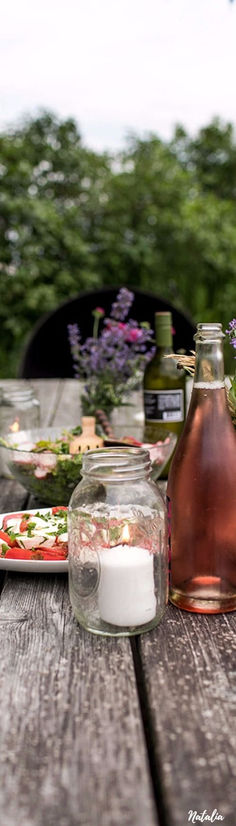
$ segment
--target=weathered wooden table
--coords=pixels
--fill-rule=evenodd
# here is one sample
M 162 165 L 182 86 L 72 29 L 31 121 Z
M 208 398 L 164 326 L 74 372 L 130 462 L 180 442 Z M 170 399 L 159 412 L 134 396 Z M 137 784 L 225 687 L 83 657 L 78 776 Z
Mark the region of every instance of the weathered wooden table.
M 85 632 L 71 616 L 66 575 L 2 573 L 0 609 L 0 732 L 0 826 L 142 826 L 182 826 L 186 823 L 209 820 L 231 826 L 235 823 L 235 679 L 235 614 L 207 616 L 189 614 L 169 606 L 162 623 L 154 630 L 138 638 L 101 638 Z M 41 402 L 42 420 L 45 424 L 76 424 L 77 386 L 75 381 L 33 381 Z M 33 501 L 19 484 L 2 478 L 0 482 L 0 512 L 33 506 Z

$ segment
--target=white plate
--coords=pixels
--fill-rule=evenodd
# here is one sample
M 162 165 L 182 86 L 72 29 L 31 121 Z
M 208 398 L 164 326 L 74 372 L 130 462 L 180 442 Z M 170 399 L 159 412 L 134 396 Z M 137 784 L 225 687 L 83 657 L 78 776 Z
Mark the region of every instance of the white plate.
M 59 560 L 51 561 L 37 560 L 11 559 L 0 557 L 0 571 L 5 570 L 22 572 L 51 573 L 68 572 L 68 560 Z M 18 512 L 14 511 L 14 513 L 21 513 L 44 514 L 51 510 L 50 506 L 45 508 L 31 510 L 30 509 Z M 3 518 L 13 512 L 13 511 L 4 514 L 0 514 L 0 528 L 1 530 Z

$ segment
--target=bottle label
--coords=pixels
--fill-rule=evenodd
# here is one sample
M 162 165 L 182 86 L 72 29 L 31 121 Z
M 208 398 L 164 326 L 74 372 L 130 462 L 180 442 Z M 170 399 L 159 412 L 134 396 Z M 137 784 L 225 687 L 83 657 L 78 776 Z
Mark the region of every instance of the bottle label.
M 184 420 L 184 394 L 183 389 L 180 388 L 175 390 L 144 390 L 144 404 L 145 418 L 147 421 L 162 422 L 179 422 Z

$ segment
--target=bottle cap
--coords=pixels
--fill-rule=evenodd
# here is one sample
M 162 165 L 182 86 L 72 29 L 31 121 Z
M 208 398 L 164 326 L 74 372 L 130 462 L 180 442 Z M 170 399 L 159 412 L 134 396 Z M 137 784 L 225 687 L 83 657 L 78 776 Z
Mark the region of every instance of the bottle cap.
M 172 313 L 169 311 L 164 311 L 162 312 L 156 312 L 155 315 L 155 319 L 158 321 L 158 325 L 165 326 L 173 325 L 172 324 Z

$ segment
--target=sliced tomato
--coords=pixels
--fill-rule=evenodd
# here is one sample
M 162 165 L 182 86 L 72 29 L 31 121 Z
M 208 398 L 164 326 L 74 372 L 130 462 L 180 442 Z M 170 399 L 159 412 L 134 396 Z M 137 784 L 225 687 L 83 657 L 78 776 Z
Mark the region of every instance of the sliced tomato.
M 17 547 L 13 547 L 8 550 L 7 549 L 5 556 L 4 554 L 4 558 L 15 559 L 32 559 L 32 555 L 31 551 Z
M 12 547 L 17 545 L 17 542 L 11 538 L 9 536 L 5 531 L 1 530 L 0 531 L 0 537 L 8 546 Z
M 4 555 L 4 558 L 13 559 L 39 560 L 52 561 L 65 561 L 67 555 L 67 551 L 62 552 L 60 553 L 56 548 L 53 554 L 50 549 L 41 546 L 40 549 L 35 549 L 35 553 L 31 550 L 23 549 L 16 547 L 9 548 Z
M 38 549 L 36 550 L 38 550 L 43 554 L 43 558 L 46 559 L 47 558 L 52 560 L 61 559 L 66 559 L 67 557 L 67 547 L 66 547 L 59 549 L 58 546 L 46 547 L 42 545 L 40 545 Z
M 43 560 L 48 561 L 65 561 L 66 558 L 65 555 L 60 554 L 54 555 L 55 556 L 49 554 L 45 551 L 43 554 Z
M 52 515 L 55 515 L 57 512 L 62 511 L 67 511 L 68 509 L 68 507 L 64 506 L 54 506 L 56 507 L 52 507 Z
M 19 529 L 21 533 L 27 530 L 29 522 L 31 518 L 30 515 L 27 517 L 23 517 L 20 523 Z
M 67 545 L 63 545 L 62 542 L 60 545 L 46 546 L 40 545 L 39 547 L 40 551 L 42 550 L 52 555 L 53 556 L 60 554 L 67 555 L 68 550 Z
M 26 514 L 24 513 L 26 512 L 20 512 L 16 513 L 10 513 L 4 516 L 2 524 L 3 529 L 6 529 L 8 525 L 9 520 L 13 519 L 14 518 L 19 519 L 19 517 L 25 518 Z M 30 514 L 29 514 L 30 517 L 32 515 Z M 28 513 L 27 515 L 28 517 Z
M 66 557 L 64 554 L 60 554 L 59 552 L 56 554 L 50 554 L 48 551 L 48 549 L 46 549 L 43 551 L 40 550 L 40 557 L 44 560 L 55 562 L 58 561 L 65 561 Z M 37 556 L 35 556 L 31 558 L 37 558 Z

